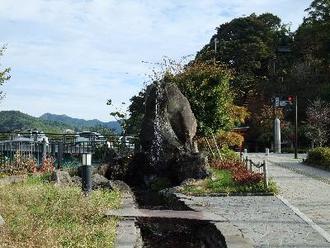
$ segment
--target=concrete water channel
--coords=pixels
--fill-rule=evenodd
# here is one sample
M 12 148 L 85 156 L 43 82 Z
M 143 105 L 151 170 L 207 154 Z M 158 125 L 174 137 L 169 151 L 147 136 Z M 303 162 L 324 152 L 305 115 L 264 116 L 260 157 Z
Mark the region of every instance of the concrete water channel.
M 124 219 L 134 218 L 135 224 L 138 227 L 141 238 L 140 247 L 159 247 L 163 248 L 182 247 L 211 247 L 227 247 L 223 236 L 219 230 L 210 221 L 220 222 L 224 221 L 224 219 L 211 213 L 190 210 L 184 203 L 173 199 L 170 199 L 156 192 L 141 190 L 134 190 L 136 207 L 129 206 L 120 210 L 114 211 L 109 211 L 107 215 L 124 217 Z M 117 244 L 120 247 L 130 247 L 128 246 L 121 246 Z
M 121 218 L 117 231 L 117 236 L 116 247 L 124 248 L 133 247 L 154 247 L 165 248 L 180 247 L 185 248 L 214 247 L 253 247 L 250 241 L 242 236 L 239 230 L 234 227 L 225 219 L 221 216 L 202 210 L 191 209 L 170 190 L 161 191 L 161 193 L 136 189 L 132 192 L 126 193 L 123 198 L 122 209 L 109 211 L 105 214 L 108 216 L 116 216 Z

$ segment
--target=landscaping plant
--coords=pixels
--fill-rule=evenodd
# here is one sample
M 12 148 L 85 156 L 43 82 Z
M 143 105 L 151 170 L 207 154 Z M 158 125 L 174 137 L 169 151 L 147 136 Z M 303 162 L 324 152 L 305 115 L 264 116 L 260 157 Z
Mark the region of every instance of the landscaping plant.
M 312 166 L 320 167 L 330 170 L 330 147 L 319 147 L 309 151 L 307 156 L 306 163 Z
M 263 174 L 255 172 L 252 172 L 247 169 L 246 168 L 243 163 L 238 160 L 228 161 L 230 160 L 224 161 L 216 160 L 211 163 L 211 167 L 217 169 L 230 171 L 232 174 L 233 181 L 241 185 L 256 184 L 262 181 L 263 177 Z

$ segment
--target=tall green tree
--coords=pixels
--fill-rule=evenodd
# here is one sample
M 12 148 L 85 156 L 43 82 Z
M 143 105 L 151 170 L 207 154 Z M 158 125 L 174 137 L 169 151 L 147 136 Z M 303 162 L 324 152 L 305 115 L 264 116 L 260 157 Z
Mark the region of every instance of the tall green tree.
M 9 80 L 11 76 L 9 75 L 10 69 L 11 68 L 5 68 L 0 70 L 0 87 L 5 83 L 5 82 Z M 1 49 L 0 47 L 0 57 L 3 56 L 4 52 L 6 48 L 4 45 Z M 1 87 L 0 90 L 0 100 L 2 100 L 5 94 L 4 93 L 1 89 Z
M 214 57 L 217 64 L 224 64 L 234 72 L 234 77 L 229 81 L 234 92 L 235 103 L 239 105 L 245 105 L 251 114 L 251 117 L 247 124 L 251 127 L 248 136 L 249 142 L 258 142 L 268 143 L 270 137 L 265 137 L 264 132 L 271 133 L 272 129 L 264 130 L 262 126 L 255 117 L 260 115 L 265 107 L 270 106 L 272 96 L 286 93 L 286 83 L 293 58 L 290 52 L 293 40 L 292 35 L 287 26 L 282 23 L 280 18 L 270 13 L 266 13 L 261 15 L 251 14 L 251 16 L 236 18 L 227 23 L 220 25 L 208 44 L 197 54 L 195 61 L 203 61 L 207 63 L 214 63 Z M 217 40 L 217 51 L 215 51 Z
M 290 46 L 292 42 L 292 38 L 289 31 L 285 25 L 281 24 L 280 18 L 270 13 L 259 15 L 252 14 L 246 17 L 236 18 L 229 22 L 221 25 L 217 28 L 217 32 L 211 39 L 209 43 L 201 51 L 197 53 L 196 60 L 212 63 L 215 57 L 216 61 L 226 65 L 235 71 L 236 75 L 231 82 L 236 94 L 236 102 L 241 103 L 248 103 L 250 98 L 254 98 L 259 96 L 270 95 L 278 88 L 277 80 L 278 74 L 283 73 L 283 68 L 285 68 L 283 55 L 279 52 L 281 48 Z M 215 53 L 215 44 L 218 40 L 217 49 Z
M 141 90 L 137 95 L 133 96 L 130 100 L 131 103 L 128 108 L 130 115 L 126 122 L 126 130 L 127 134 L 132 135 L 139 135 L 141 127 L 142 120 L 144 115 L 145 107 L 145 89 Z
M 172 80 L 177 84 L 182 93 L 186 96 L 189 101 L 198 123 L 198 131 L 200 135 L 206 136 L 220 131 L 221 130 L 230 130 L 241 121 L 242 117 L 236 114 L 241 110 L 234 105 L 234 95 L 229 83 L 232 78 L 230 70 L 223 66 L 214 66 L 213 64 L 199 63 L 193 63 L 185 68 L 182 72 L 174 76 Z
M 306 110 L 308 106 L 308 102 L 313 101 L 321 97 L 323 100 L 330 101 L 330 27 L 330 0 L 315 0 L 311 3 L 310 7 L 305 10 L 307 14 L 303 22 L 299 27 L 295 34 L 293 50 L 294 60 L 290 74 L 290 79 L 288 82 L 288 91 L 297 94 L 300 98 L 300 116 L 306 118 Z
M 305 10 L 307 13 L 307 17 L 305 17 L 303 22 L 298 29 L 295 36 L 295 48 L 296 54 L 305 60 L 319 60 L 320 64 L 327 65 L 330 63 L 330 0 L 315 0 L 311 3 L 310 7 Z

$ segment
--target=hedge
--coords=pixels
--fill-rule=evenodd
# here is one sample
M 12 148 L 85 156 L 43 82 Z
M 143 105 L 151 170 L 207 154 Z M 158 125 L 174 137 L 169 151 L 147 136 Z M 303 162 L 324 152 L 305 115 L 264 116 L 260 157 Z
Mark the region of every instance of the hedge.
M 330 147 L 319 147 L 309 151 L 307 155 L 306 163 L 314 166 L 326 168 L 326 169 L 330 170 Z

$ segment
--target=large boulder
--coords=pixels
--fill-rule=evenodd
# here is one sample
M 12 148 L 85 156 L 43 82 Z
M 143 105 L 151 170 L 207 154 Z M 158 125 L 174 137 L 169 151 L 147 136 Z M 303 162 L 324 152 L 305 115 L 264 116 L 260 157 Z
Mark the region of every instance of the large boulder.
M 140 161 L 146 160 L 145 164 L 136 166 L 135 172 L 140 169 L 139 174 L 143 175 L 145 183 L 151 181 L 156 177 L 167 177 L 171 180 L 173 184 L 177 184 L 188 178 L 203 178 L 207 175 L 205 159 L 195 150 L 194 138 L 196 134 L 197 124 L 195 117 L 192 111 L 188 100 L 181 92 L 176 85 L 170 82 L 161 81 L 163 82 L 156 82 L 148 87 L 146 95 L 146 109 L 140 133 L 140 139 L 142 150 L 142 154 L 146 157 Z
M 188 100 L 181 92 L 175 84 L 162 82 L 150 85 L 147 90 L 146 107 L 145 115 L 142 124 L 140 138 L 142 148 L 145 153 L 148 153 L 152 156 L 164 156 L 159 158 L 161 159 L 171 153 L 171 157 L 178 152 L 192 152 L 193 148 L 193 139 L 196 133 L 197 123 L 194 115 L 192 111 Z

